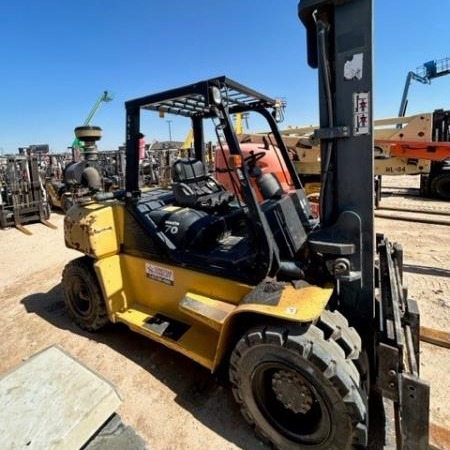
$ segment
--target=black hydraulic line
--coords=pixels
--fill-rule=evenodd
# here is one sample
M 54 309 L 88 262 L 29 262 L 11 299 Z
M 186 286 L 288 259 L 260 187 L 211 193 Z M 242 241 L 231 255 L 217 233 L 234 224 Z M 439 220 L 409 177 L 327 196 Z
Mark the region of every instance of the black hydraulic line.
M 292 184 L 288 182 L 289 179 L 286 172 L 285 167 L 282 162 L 279 152 L 274 150 L 275 151 L 275 156 L 276 156 L 283 174 L 285 179 L 289 185 L 294 186 L 295 186 L 295 183 L 292 183 Z M 274 143 L 272 138 L 273 136 L 273 134 L 271 132 L 267 134 L 267 136 L 269 140 L 270 145 L 272 145 L 273 149 L 275 149 L 276 145 L 276 143 Z
M 326 44 L 326 36 L 329 29 L 329 24 L 319 19 L 316 24 L 318 44 L 319 64 L 319 69 L 323 83 L 327 108 L 328 122 L 328 127 L 331 128 L 334 126 L 333 108 L 333 103 L 331 89 L 331 85 Z M 333 141 L 328 139 L 326 146 L 324 162 L 322 169 L 322 184 L 319 202 L 320 202 L 320 206 L 321 216 L 326 217 L 325 203 L 325 199 L 328 187 L 328 175 L 330 168 L 333 149 Z
M 220 147 L 222 155 L 223 158 L 227 169 L 226 170 L 229 175 L 230 180 L 233 187 L 233 190 L 236 196 L 236 199 L 238 203 L 239 207 L 243 208 L 242 207 L 242 204 L 239 195 L 243 196 L 243 194 L 237 185 L 236 181 L 232 175 L 233 170 L 230 168 L 229 163 L 226 157 L 224 149 L 219 135 L 217 126 L 214 122 L 215 128 L 216 137 Z

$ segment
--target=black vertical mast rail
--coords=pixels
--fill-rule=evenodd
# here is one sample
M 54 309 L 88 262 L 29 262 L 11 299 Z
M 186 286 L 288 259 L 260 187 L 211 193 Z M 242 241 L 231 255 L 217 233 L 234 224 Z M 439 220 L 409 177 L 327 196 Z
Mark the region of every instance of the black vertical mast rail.
M 398 449 L 419 450 L 428 449 L 429 422 L 429 404 L 430 390 L 428 384 L 419 379 L 419 370 L 420 364 L 419 355 L 420 323 L 417 303 L 407 297 L 407 291 L 402 286 L 402 262 L 403 258 L 401 245 L 396 244 L 392 245 L 383 235 L 377 235 L 377 246 L 379 254 L 379 289 L 380 299 L 378 315 L 379 326 L 377 344 L 377 361 L 376 386 L 384 396 L 392 400 L 394 404 L 398 445 Z
M 311 250 L 323 255 L 334 271 L 340 308 L 361 335 L 369 358 L 372 373 L 375 377 L 374 387 L 393 401 L 396 414 L 397 444 L 399 450 L 428 450 L 429 386 L 419 379 L 419 337 L 420 325 L 417 304 L 408 298 L 402 283 L 402 246 L 390 244 L 383 236 L 379 236 L 377 242 L 379 269 L 375 271 L 373 163 L 373 125 L 372 40 L 373 0 L 300 0 L 298 14 L 307 31 L 308 62 L 311 67 L 318 68 L 320 116 L 320 129 L 314 134 L 321 142 L 322 179 L 321 204 L 321 227 L 307 236 Z M 375 286 L 375 273 L 378 274 L 378 286 Z

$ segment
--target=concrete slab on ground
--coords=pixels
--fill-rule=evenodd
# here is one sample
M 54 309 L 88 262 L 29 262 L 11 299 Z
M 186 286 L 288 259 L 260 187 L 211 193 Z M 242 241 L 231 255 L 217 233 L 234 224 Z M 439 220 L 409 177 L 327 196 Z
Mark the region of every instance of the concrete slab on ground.
M 0 449 L 11 449 L 76 450 L 82 447 L 112 415 L 122 401 L 112 385 L 58 347 L 50 347 L 28 359 L 22 364 L 5 375 L 0 380 Z

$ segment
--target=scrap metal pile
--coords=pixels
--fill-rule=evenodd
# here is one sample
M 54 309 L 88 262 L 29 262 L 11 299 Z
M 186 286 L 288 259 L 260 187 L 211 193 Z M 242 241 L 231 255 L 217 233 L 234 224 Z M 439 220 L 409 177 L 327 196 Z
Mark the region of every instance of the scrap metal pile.
M 71 152 L 57 153 L 49 153 L 49 145 L 35 145 L 19 148 L 19 154 L 0 156 L 0 228 L 15 227 L 28 234 L 31 233 L 23 226 L 33 222 L 41 222 L 51 227 L 48 221 L 52 209 L 58 209 L 66 212 L 73 204 L 89 200 L 90 196 L 97 192 L 113 192 L 125 187 L 125 148 L 120 146 L 117 150 L 98 150 L 95 143 L 101 136 L 101 128 L 88 126 L 79 128 L 94 130 L 97 134 L 92 141 L 88 135 L 80 152 L 74 147 Z M 171 182 L 171 167 L 180 154 L 181 142 L 156 142 L 147 146 L 145 157 L 140 164 L 139 183 L 141 188 L 156 186 L 168 186 Z
M 182 144 L 181 142 L 174 142 L 170 141 L 166 142 L 159 142 L 157 141 L 149 145 L 148 149 L 145 154 L 145 158 L 141 164 L 140 173 L 140 183 L 142 187 L 156 185 L 166 187 L 170 185 L 172 181 L 171 173 L 171 169 L 174 163 L 181 156 L 180 148 Z
M 7 155 L 0 160 L 0 227 L 3 228 L 14 226 L 25 231 L 23 225 L 32 222 L 38 221 L 50 225 L 47 221 L 50 215 L 50 208 L 40 174 L 40 166 L 48 150 L 48 146 L 31 146 L 17 155 Z

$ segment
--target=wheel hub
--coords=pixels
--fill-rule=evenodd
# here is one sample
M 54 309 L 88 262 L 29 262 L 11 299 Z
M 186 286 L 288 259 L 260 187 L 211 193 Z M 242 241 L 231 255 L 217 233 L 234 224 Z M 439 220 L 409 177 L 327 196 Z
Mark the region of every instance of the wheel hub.
M 299 374 L 292 371 L 284 370 L 279 370 L 272 376 L 272 388 L 276 396 L 277 400 L 281 402 L 285 408 L 297 413 L 306 414 L 311 408 L 314 400 L 314 396 L 304 379 Z

